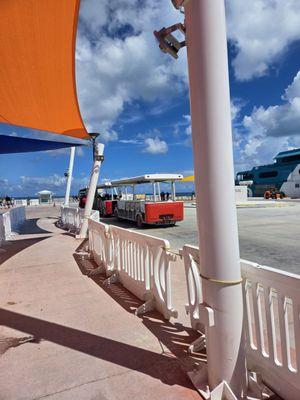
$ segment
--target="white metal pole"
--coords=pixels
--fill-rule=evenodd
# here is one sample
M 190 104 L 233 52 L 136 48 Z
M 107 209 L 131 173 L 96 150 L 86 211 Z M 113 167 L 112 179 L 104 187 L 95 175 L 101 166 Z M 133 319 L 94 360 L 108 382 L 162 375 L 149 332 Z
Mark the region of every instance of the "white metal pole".
M 208 374 L 210 389 L 214 388 L 223 381 L 227 381 L 237 398 L 241 398 L 246 382 L 243 324 L 243 303 L 241 279 L 237 220 L 234 191 L 234 178 L 228 64 L 224 0 L 189 0 L 185 8 L 190 91 L 190 97 L 193 143 L 198 226 L 200 242 L 200 263 L 205 303 L 214 310 L 214 326 L 208 327 L 206 332 L 208 365 Z
M 84 212 L 83 222 L 80 231 L 79 238 L 85 238 L 87 234 L 88 224 L 88 220 L 91 214 L 92 209 L 97 186 L 98 179 L 101 165 L 103 160 L 104 144 L 100 143 L 94 143 L 94 159 L 93 168 L 91 173 L 88 192 Z
M 175 201 L 176 201 L 176 192 L 175 185 L 175 181 L 172 181 L 171 185 L 172 193 L 172 200 Z
M 67 184 L 64 203 L 65 205 L 69 205 L 69 201 L 70 195 L 71 186 L 73 170 L 75 153 L 75 147 L 71 147 L 70 152 L 70 156 L 69 167 L 68 171 Z

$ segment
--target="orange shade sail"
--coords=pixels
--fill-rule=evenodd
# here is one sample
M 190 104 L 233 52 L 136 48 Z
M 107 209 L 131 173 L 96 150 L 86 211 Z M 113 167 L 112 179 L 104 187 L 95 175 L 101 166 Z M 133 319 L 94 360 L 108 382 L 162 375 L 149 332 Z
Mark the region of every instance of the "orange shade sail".
M 75 77 L 75 47 L 79 4 L 79 0 L 0 0 L 0 122 L 10 124 L 38 129 L 79 138 L 83 138 L 88 136 L 81 117 L 77 99 Z

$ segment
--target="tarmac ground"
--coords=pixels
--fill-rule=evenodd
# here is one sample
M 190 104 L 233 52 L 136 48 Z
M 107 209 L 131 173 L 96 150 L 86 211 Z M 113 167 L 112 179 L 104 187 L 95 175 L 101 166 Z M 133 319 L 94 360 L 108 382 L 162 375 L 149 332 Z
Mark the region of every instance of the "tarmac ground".
M 277 202 L 272 207 L 267 203 L 265 207 L 259 204 L 259 206 L 243 207 L 237 209 L 239 233 L 240 252 L 241 258 L 272 267 L 295 273 L 300 274 L 300 202 L 284 202 Z M 182 248 L 183 244 L 199 245 L 196 220 L 196 207 L 186 206 L 184 221 L 178 223 L 173 227 L 144 227 L 142 232 L 155 236 L 167 239 L 173 249 Z M 102 222 L 110 223 L 135 230 L 137 229 L 135 225 L 126 221 L 118 221 L 114 218 L 109 219 L 107 218 Z

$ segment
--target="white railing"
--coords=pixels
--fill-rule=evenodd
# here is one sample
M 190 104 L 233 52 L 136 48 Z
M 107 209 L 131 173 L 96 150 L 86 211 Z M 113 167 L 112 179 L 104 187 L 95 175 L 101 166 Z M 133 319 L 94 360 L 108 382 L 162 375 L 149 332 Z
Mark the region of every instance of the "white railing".
M 99 266 L 104 268 L 107 274 L 112 276 L 107 282 L 120 281 L 126 288 L 145 303 L 137 310 L 136 314 L 139 315 L 153 308 L 157 309 L 167 320 L 172 316 L 177 317 L 177 312 L 172 308 L 170 263 L 174 260 L 174 256 L 168 252 L 169 246 L 168 241 L 114 226 L 96 222 L 90 219 L 89 222 L 89 248 L 94 259 Z
M 79 232 L 82 223 L 84 210 L 79 208 L 71 207 L 62 205 L 61 208 L 61 214 L 60 223 L 63 229 L 66 229 L 70 231 L 75 233 Z
M 39 199 L 30 199 L 29 201 L 29 205 L 32 206 L 37 206 L 41 203 L 39 203 Z
M 94 220 L 91 218 L 88 225 L 89 245 L 89 251 L 92 257 L 98 266 L 103 268 L 108 276 L 109 272 L 114 270 L 112 263 L 112 244 L 109 238 L 109 232 L 108 225 Z
M 203 302 L 203 298 L 202 287 L 199 268 L 199 248 L 195 246 L 185 245 L 182 250 L 182 255 L 183 255 L 185 271 L 188 293 L 188 303 L 186 306 L 187 311 L 189 314 L 192 328 L 204 332 L 205 328 L 200 321 L 200 306 Z
M 4 241 L 9 239 L 12 233 L 11 224 L 10 220 L 9 211 L 6 212 L 1 214 L 0 215 L 0 243 Z
M 260 373 L 264 382 L 285 400 L 300 400 L 300 322 L 299 318 L 300 304 L 300 276 L 241 260 L 241 266 L 243 281 L 243 290 L 245 305 L 245 313 L 244 317 L 246 334 L 247 362 L 248 370 Z M 199 249 L 194 246 L 185 245 L 182 251 L 185 267 L 188 290 L 188 301 L 187 310 L 189 314 L 192 327 L 203 332 L 203 327 L 200 322 L 201 303 L 206 303 L 202 290 L 199 265 Z
M 7 211 L 1 214 L 0 215 L 0 242 L 6 240 L 8 240 L 14 232 L 17 232 L 21 225 L 24 223 L 25 219 L 25 209 L 24 205 L 19 207 L 15 207 L 11 208 Z
M 25 199 L 16 199 L 15 201 L 15 205 L 20 206 L 27 206 L 27 200 Z
M 15 207 L 10 209 L 9 212 L 11 227 L 11 229 L 13 232 L 18 230 L 20 227 L 24 222 L 26 217 L 25 216 L 25 206 L 18 206 L 20 207 Z
M 300 396 L 300 323 L 299 319 L 300 303 L 300 276 L 249 262 L 241 259 L 242 274 L 244 281 L 244 292 L 246 315 L 246 321 L 247 345 L 248 367 L 252 370 L 260 372 L 265 382 L 269 386 L 279 395 L 288 400 L 299 400 Z

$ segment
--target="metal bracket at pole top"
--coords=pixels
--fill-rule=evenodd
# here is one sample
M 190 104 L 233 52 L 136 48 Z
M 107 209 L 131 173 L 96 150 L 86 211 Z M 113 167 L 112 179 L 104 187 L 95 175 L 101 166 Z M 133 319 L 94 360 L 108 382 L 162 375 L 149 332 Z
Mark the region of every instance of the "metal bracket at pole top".
M 167 28 L 163 28 L 159 31 L 154 31 L 154 34 L 159 44 L 159 48 L 165 53 L 169 54 L 176 59 L 178 58 L 178 54 L 177 54 L 182 47 L 185 47 L 186 43 L 185 40 L 180 42 L 173 34 L 173 32 L 178 31 L 180 31 L 185 37 L 185 28 L 184 24 L 180 23 L 177 23 Z
M 100 161 L 103 162 L 104 160 L 104 155 L 96 155 L 95 153 L 95 159 L 96 161 Z
M 180 10 L 184 7 L 185 7 L 189 0 L 171 0 L 175 8 Z

